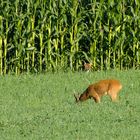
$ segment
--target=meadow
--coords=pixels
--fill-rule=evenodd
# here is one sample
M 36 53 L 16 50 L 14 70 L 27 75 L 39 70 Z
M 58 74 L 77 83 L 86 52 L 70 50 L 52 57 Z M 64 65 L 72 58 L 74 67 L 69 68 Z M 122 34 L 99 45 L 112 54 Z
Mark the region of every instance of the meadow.
M 139 134 L 140 126 L 140 97 L 139 93 L 140 89 L 140 70 L 117 71 L 111 70 L 113 71 L 93 72 L 69 72 L 65 73 L 63 72 L 42 74 L 36 75 L 22 75 L 18 76 L 8 75 L 0 77 L 1 82 L 0 83 L 0 140 L 29 140 L 33 139 L 36 140 L 40 139 L 49 140 L 87 140 L 91 139 L 100 140 L 123 140 L 136 140 L 140 139 L 140 132 Z M 115 78 L 120 80 L 123 86 L 123 88 L 120 93 L 119 102 L 112 103 L 108 96 L 104 96 L 100 104 L 96 104 L 92 99 L 82 103 L 76 104 L 73 95 L 75 93 L 82 92 L 89 84 L 104 78 Z

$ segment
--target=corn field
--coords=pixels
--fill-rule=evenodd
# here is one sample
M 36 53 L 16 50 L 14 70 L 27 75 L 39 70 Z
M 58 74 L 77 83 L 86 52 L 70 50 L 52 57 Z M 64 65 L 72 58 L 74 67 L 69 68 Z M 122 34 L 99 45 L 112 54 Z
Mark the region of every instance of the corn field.
M 42 72 L 71 69 L 72 70 L 81 70 L 82 68 L 83 62 L 89 62 L 93 64 L 93 70 L 126 69 L 134 68 L 135 69 L 140 69 L 140 0 L 134 0 L 131 1 L 127 0 L 104 0 L 33 0 L 0 0 L 0 75 L 11 73 L 19 74 L 25 72 Z

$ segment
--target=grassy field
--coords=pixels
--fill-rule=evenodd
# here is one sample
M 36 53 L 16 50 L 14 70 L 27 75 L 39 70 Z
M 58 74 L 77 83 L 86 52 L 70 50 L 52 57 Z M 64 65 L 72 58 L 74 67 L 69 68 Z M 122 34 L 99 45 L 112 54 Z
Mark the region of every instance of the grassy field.
M 64 73 L 52 73 L 36 75 L 6 76 L 1 76 L 0 79 L 0 139 L 5 140 L 48 140 L 88 140 L 92 139 L 97 140 L 140 140 L 140 134 L 139 132 L 140 128 L 140 71 L 136 70 L 130 70 L 128 71 L 121 71 L 93 72 L 89 73 L 81 72 L 70 73 L 72 72 Z M 104 78 L 116 78 L 120 80 L 123 85 L 123 88 L 120 94 L 120 101 L 116 103 L 112 103 L 108 96 L 103 96 L 101 104 L 96 104 L 93 100 L 89 100 L 80 104 L 76 104 L 73 96 L 74 92 L 82 92 L 89 84 Z

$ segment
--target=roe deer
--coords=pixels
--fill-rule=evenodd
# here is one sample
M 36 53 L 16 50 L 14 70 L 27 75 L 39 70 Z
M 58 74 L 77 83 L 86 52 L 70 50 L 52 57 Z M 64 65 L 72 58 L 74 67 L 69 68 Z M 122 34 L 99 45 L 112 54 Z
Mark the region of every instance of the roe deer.
M 79 96 L 78 97 L 75 95 L 74 94 L 76 101 L 76 102 L 83 101 L 84 101 L 88 99 L 92 98 L 94 99 L 96 103 L 100 103 L 100 100 L 103 95 L 109 95 L 111 97 L 112 101 L 116 101 L 117 100 L 117 96 L 119 92 L 122 88 L 122 87 L 121 83 L 117 80 L 113 79 L 105 79 L 107 80 L 102 80 L 96 83 L 89 85 L 87 89 Z
M 88 72 L 90 71 L 92 67 L 92 63 L 85 63 L 84 61 L 84 70 Z

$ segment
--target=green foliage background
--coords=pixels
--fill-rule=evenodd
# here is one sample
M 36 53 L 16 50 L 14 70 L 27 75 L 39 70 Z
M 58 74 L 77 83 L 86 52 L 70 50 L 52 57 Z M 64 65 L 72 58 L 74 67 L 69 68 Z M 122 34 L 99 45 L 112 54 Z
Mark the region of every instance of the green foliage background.
M 24 72 L 38 72 L 62 69 L 80 70 L 84 61 L 93 63 L 93 70 L 118 69 L 140 68 L 140 49 L 139 45 L 140 41 L 140 4 L 139 0 L 133 0 L 131 1 L 125 0 L 85 0 L 17 0 L 0 0 L 0 75 L 13 72 L 17 74 Z

